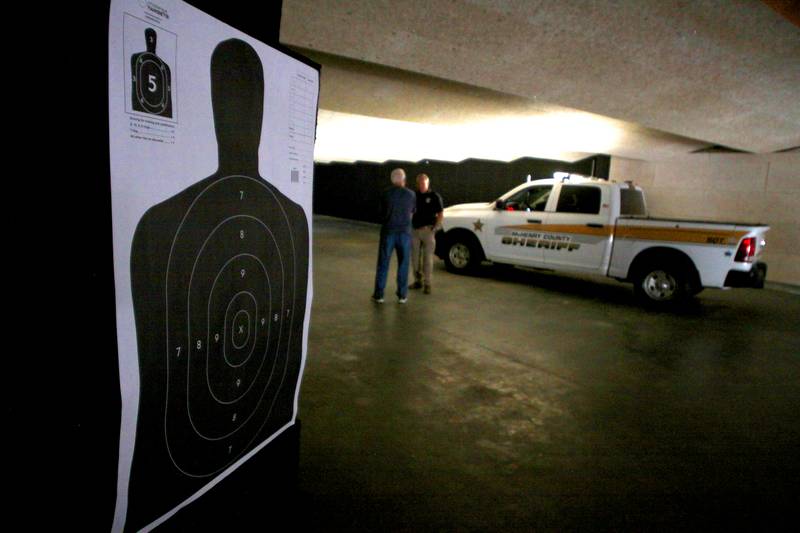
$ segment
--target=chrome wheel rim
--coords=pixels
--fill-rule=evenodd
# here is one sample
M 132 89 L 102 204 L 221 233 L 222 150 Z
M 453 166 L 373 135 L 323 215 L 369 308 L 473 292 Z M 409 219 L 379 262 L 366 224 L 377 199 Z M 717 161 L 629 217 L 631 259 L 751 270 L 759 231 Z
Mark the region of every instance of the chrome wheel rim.
M 457 268 L 462 269 L 468 266 L 470 259 L 470 252 L 468 247 L 461 243 L 457 243 L 452 245 L 449 251 L 449 257 L 451 264 Z
M 677 289 L 677 282 L 675 278 L 667 272 L 660 270 L 656 270 L 646 275 L 642 283 L 642 287 L 649 298 L 659 301 L 669 300 L 673 298 Z

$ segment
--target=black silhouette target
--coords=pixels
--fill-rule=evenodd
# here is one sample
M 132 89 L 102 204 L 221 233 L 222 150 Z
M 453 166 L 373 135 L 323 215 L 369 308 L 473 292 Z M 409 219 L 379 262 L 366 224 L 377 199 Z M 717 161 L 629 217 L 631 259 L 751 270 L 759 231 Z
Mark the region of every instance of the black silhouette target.
M 211 58 L 211 91 L 219 164 L 217 172 L 147 210 L 136 228 L 131 253 L 131 277 L 138 350 L 140 391 L 135 444 L 129 484 L 126 529 L 140 529 L 167 513 L 292 421 L 300 374 L 309 268 L 309 228 L 305 210 L 259 174 L 259 150 L 264 106 L 264 72 L 256 52 L 243 41 L 233 39 L 219 43 Z
M 146 51 L 135 54 L 131 57 L 132 91 L 132 105 L 134 110 L 170 118 L 172 117 L 171 72 L 170 68 L 164 60 L 156 55 L 157 34 L 154 29 L 148 28 L 145 32 Z
M 295 249 L 289 220 L 276 196 L 257 180 L 244 176 L 229 176 L 212 183 L 198 195 L 180 224 L 170 251 L 166 281 L 168 388 L 165 422 L 165 440 L 174 466 L 186 475 L 203 477 L 219 472 L 240 457 L 247 450 L 269 415 L 284 376 L 287 359 L 283 354 L 287 349 L 294 318 Z

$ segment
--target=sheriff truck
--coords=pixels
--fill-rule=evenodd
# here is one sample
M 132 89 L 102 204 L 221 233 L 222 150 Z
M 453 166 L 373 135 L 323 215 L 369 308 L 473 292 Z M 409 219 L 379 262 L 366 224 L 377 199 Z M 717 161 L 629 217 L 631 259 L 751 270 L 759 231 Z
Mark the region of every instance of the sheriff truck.
M 437 255 L 444 260 L 449 272 L 471 273 L 485 260 L 498 264 L 512 265 L 552 271 L 595 274 L 633 283 L 635 294 L 644 302 L 658 306 L 680 301 L 695 295 L 707 287 L 763 287 L 767 268 L 759 259 L 766 245 L 765 235 L 770 226 L 762 224 L 712 222 L 648 217 L 643 189 L 630 182 L 621 183 L 582 176 L 556 173 L 553 178 L 530 181 L 516 187 L 493 202 L 454 205 L 444 210 L 443 230 L 437 237 Z

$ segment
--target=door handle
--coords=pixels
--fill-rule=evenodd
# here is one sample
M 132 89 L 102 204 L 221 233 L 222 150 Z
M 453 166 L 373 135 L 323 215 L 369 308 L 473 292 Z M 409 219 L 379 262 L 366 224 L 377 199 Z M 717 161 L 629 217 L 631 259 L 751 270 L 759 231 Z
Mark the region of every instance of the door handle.
M 589 227 L 594 228 L 598 228 L 602 229 L 604 227 L 602 224 L 594 223 L 587 223 L 586 226 Z
M 527 222 L 530 223 L 534 223 L 538 224 L 542 223 L 542 220 L 540 219 L 527 219 Z

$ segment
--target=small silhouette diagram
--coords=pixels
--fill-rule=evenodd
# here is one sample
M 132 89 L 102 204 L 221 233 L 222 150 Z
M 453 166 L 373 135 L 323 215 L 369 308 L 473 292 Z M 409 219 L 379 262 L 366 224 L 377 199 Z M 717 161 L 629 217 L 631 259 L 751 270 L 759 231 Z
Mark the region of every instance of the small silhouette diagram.
M 172 104 L 171 71 L 165 61 L 156 55 L 157 37 L 156 31 L 150 27 L 145 30 L 146 51 L 134 54 L 131 58 L 132 88 L 132 104 L 133 110 L 169 118 L 172 118 Z

